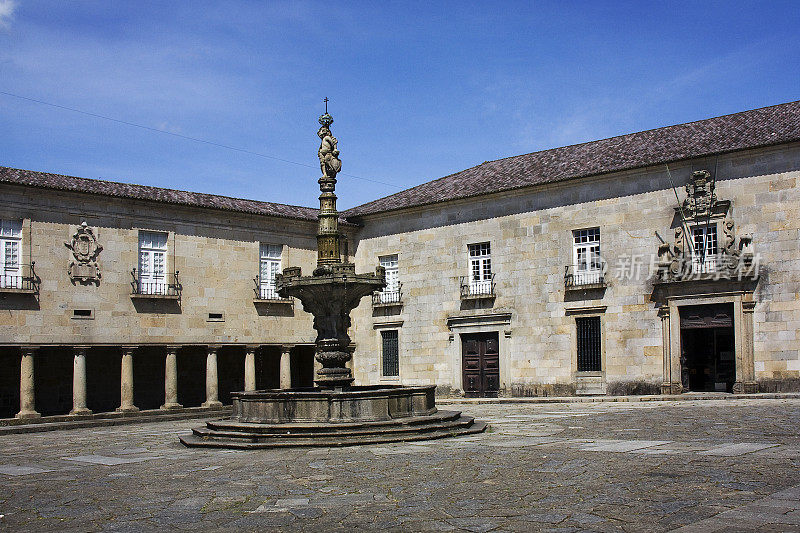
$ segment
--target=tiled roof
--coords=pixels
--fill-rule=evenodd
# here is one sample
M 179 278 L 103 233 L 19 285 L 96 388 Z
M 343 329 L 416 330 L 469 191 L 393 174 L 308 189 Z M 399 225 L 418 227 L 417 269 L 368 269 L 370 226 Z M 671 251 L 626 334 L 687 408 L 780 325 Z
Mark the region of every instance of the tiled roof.
M 91 179 L 5 167 L 0 166 L 0 183 L 8 183 L 61 190 L 95 194 L 124 198 L 130 198 L 190 206 L 234 211 L 271 216 L 316 221 L 319 210 L 312 208 L 228 197 L 209 194 L 183 191 L 156 187 L 121 183 L 96 179 Z
M 447 201 L 543 184 L 729 152 L 800 140 L 800 101 L 787 103 L 689 123 L 671 126 L 491 161 L 344 211 L 343 216 L 352 217 Z

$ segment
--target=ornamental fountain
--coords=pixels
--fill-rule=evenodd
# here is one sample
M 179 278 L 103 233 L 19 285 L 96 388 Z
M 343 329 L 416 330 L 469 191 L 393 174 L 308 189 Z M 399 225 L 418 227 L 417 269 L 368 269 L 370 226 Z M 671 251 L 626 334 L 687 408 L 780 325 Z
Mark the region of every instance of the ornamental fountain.
M 374 273 L 356 274 L 354 264 L 341 254 L 335 191 L 336 176 L 341 169 L 337 140 L 329 130 L 334 119 L 328 114 L 326 97 L 326 113 L 319 117 L 318 135 L 321 141 L 318 153 L 322 175 L 318 182 L 320 187 L 317 242 L 317 265 L 311 276 L 303 276 L 300 267 L 289 267 L 275 277 L 276 290 L 283 297 L 294 297 L 300 300 L 304 310 L 314 316 L 313 327 L 317 332 L 315 356 L 321 367 L 316 374 L 316 387 L 238 392 L 232 393 L 232 417 L 210 422 L 179 439 L 185 446 L 250 449 L 290 446 L 336 446 L 431 439 L 483 432 L 487 425 L 457 411 L 441 411 L 435 407 L 435 385 L 419 386 L 355 386 L 351 370 L 345 365 L 351 360 L 353 350 L 348 332 L 351 323 L 350 314 L 363 297 L 385 287 L 385 270 L 379 266 Z

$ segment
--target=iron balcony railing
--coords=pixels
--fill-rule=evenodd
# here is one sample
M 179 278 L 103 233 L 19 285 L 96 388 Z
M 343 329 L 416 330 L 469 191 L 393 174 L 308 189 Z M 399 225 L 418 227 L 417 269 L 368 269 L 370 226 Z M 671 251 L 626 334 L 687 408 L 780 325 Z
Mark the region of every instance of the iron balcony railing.
M 720 256 L 715 254 L 713 255 L 706 255 L 704 258 L 699 255 L 693 256 L 690 261 L 691 271 L 694 274 L 712 274 L 723 270 Z
M 20 269 L 8 270 L 0 270 L 0 291 L 38 294 L 41 280 L 35 273 L 35 261 L 28 265 L 20 265 Z
M 565 266 L 565 286 L 567 289 L 576 288 L 581 288 L 606 287 L 605 275 L 606 269 L 606 264 L 601 262 L 594 265 L 588 268 L 586 264 L 572 265 Z
M 373 293 L 372 298 L 373 306 L 386 305 L 394 305 L 402 303 L 402 283 L 398 283 L 397 288 L 392 290 L 385 290 Z
M 292 297 L 281 297 L 276 291 L 273 283 L 262 282 L 261 276 L 258 276 L 254 278 L 255 285 L 254 289 L 255 295 L 255 299 L 258 300 L 276 302 L 292 302 Z
M 179 280 L 179 271 L 167 274 L 162 278 L 158 278 L 150 277 L 142 278 L 135 268 L 131 270 L 132 278 L 132 295 L 176 298 L 180 298 L 182 290 L 182 286 Z
M 462 299 L 477 298 L 491 298 L 495 297 L 495 284 L 494 280 L 495 276 L 493 272 L 488 279 L 484 279 L 479 281 L 471 279 L 471 276 L 462 276 L 460 279 L 460 293 Z

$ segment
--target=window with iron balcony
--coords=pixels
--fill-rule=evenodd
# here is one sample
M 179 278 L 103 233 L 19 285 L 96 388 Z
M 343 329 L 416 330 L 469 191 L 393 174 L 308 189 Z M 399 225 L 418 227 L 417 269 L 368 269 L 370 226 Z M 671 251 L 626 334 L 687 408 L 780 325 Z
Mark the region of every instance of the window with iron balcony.
M 470 272 L 469 276 L 462 277 L 460 282 L 462 299 L 477 298 L 493 298 L 495 294 L 494 273 L 492 272 L 491 253 L 491 247 L 489 242 L 468 244 L 470 265 Z
M 169 273 L 167 261 L 167 248 L 168 234 L 163 232 L 139 231 L 139 267 L 132 270 L 132 295 L 138 297 L 169 298 L 179 298 L 182 287 L 179 282 L 177 271 Z
M 4 292 L 38 292 L 37 278 L 33 269 L 33 262 L 29 265 L 22 264 L 21 255 L 22 243 L 22 220 L 1 219 L 0 224 L 0 289 Z
M 565 285 L 567 289 L 576 288 L 605 287 L 604 275 L 605 265 L 601 258 L 600 245 L 600 228 L 595 228 L 573 230 L 572 264 L 565 267 Z
M 291 298 L 285 298 L 280 296 L 275 289 L 275 275 L 281 272 L 282 254 L 283 245 L 261 243 L 259 254 L 259 275 L 254 279 L 255 285 L 256 300 L 276 302 L 291 302 Z
M 399 263 L 397 254 L 391 254 L 393 255 L 379 256 L 379 263 L 385 270 L 386 287 L 382 290 L 373 294 L 373 306 L 385 306 L 398 305 L 402 303 L 402 295 L 401 291 L 402 285 L 399 280 Z

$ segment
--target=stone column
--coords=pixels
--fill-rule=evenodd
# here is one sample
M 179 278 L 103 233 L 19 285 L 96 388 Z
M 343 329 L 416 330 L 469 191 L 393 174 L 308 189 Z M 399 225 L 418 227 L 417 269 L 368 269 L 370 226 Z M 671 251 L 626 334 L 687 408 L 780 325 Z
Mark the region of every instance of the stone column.
M 658 309 L 658 315 L 661 319 L 662 331 L 662 344 L 663 366 L 662 370 L 663 374 L 661 389 L 661 394 L 679 394 L 682 388 L 679 361 L 676 369 L 672 355 L 672 342 L 671 331 L 670 308 L 666 305 Z
M 755 379 L 754 362 L 754 333 L 753 329 L 754 317 L 753 318 L 756 302 L 747 300 L 741 302 L 742 307 L 741 322 L 741 354 L 736 353 L 736 363 L 737 367 L 736 375 L 737 379 L 733 387 L 733 393 L 753 393 L 758 392 L 758 385 Z
M 256 390 L 256 380 L 255 357 L 256 346 L 247 346 L 245 354 L 244 383 L 245 391 L 252 391 Z
M 163 409 L 179 409 L 184 406 L 178 403 L 177 396 L 178 389 L 177 384 L 177 346 L 166 346 L 165 373 L 165 403 L 160 407 Z
M 69 414 L 72 415 L 87 415 L 91 413 L 86 404 L 86 354 L 89 347 L 83 346 L 76 346 L 74 349 L 73 372 L 73 407 Z
M 280 389 L 287 389 L 291 388 L 291 361 L 290 352 L 293 347 L 292 345 L 281 345 L 280 368 Z
M 34 357 L 38 347 L 22 347 L 21 352 L 20 383 L 20 411 L 16 414 L 16 418 L 38 418 L 42 415 L 35 410 L 35 390 L 34 367 Z
M 201 405 L 204 407 L 218 407 L 223 404 L 218 399 L 218 388 L 219 390 L 217 363 L 217 353 L 220 347 L 210 346 L 207 349 L 206 381 L 206 401 Z
M 120 384 L 121 402 L 121 406 L 115 411 L 120 412 L 135 412 L 139 410 L 134 404 L 133 398 L 134 394 L 133 389 L 134 385 L 133 366 L 133 353 L 136 347 L 130 346 L 122 346 L 121 367 L 121 380 Z

